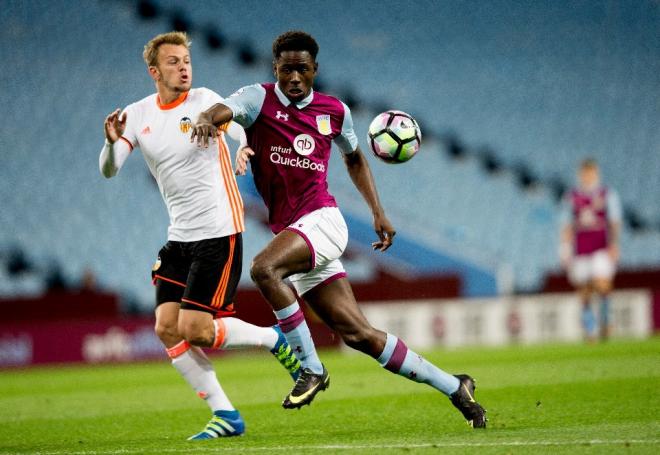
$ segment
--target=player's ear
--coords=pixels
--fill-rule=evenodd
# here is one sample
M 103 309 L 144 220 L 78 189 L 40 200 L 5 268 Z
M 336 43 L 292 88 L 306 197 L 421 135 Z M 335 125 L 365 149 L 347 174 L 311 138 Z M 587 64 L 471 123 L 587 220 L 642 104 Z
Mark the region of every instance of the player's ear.
M 273 59 L 272 63 L 273 73 L 276 78 L 277 78 L 277 63 L 276 59 Z
M 155 82 L 157 82 L 160 78 L 160 73 L 156 66 L 149 66 L 148 69 L 150 75 Z
M 314 64 L 314 72 L 317 73 L 318 73 L 318 62 L 315 61 Z

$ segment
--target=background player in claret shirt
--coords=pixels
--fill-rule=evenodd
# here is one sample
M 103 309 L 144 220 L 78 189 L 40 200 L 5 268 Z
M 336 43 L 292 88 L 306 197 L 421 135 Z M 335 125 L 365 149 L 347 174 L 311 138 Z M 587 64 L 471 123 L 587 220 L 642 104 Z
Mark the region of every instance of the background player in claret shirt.
M 310 403 L 316 394 L 328 386 L 330 377 L 318 357 L 307 325 L 295 295 L 284 281 L 288 277 L 296 290 L 328 325 L 339 333 L 346 344 L 375 358 L 385 368 L 414 381 L 426 383 L 447 395 L 474 427 L 486 427 L 485 410 L 473 399 L 474 383 L 468 375 L 454 376 L 446 373 L 406 347 L 397 337 L 373 328 L 360 311 L 339 258 L 346 247 L 348 235 L 346 225 L 333 197 L 329 194 L 326 180 L 328 162 L 333 140 L 340 150 L 351 178 L 371 209 L 378 240 L 372 244 L 375 250 L 385 251 L 391 246 L 395 233 L 381 206 L 369 166 L 358 145 L 350 112 L 346 105 L 333 97 L 312 90 L 318 67 L 316 60 L 318 45 L 308 33 L 293 31 L 279 36 L 273 44 L 273 70 L 278 83 L 248 86 L 201 114 L 190 138 L 205 146 L 217 133 L 217 126 L 233 119 L 245 128 L 250 149 L 244 148 L 237 158 L 237 173 L 244 174 L 249 159 L 256 186 L 269 210 L 269 223 L 276 237 L 255 258 L 251 268 L 252 277 L 274 310 L 280 326 L 303 364 L 303 370 L 293 389 L 283 402 L 284 408 L 297 408 Z
M 278 327 L 258 327 L 232 317 L 234 293 L 240 277 L 242 257 L 243 206 L 232 170 L 229 153 L 222 132 L 217 136 L 214 149 L 197 147 L 188 140 L 192 121 L 199 113 L 222 100 L 220 96 L 206 88 L 191 89 L 192 71 L 187 37 L 184 33 L 173 32 L 157 36 L 145 46 L 144 57 L 158 92 L 128 106 L 121 114 L 118 109 L 107 117 L 104 124 L 106 140 L 100 156 L 100 170 L 107 178 L 115 176 L 135 146 L 139 147 L 159 187 L 170 216 L 167 244 L 162 248 L 152 273 L 156 289 L 156 332 L 166 348 L 174 366 L 201 398 L 205 399 L 214 414 L 206 428 L 190 439 L 207 439 L 222 436 L 234 436 L 244 432 L 244 422 L 221 388 L 210 361 L 199 346 L 226 349 L 253 346 L 267 347 L 296 379 L 301 366 Z M 246 143 L 241 126 L 228 123 L 222 126 L 236 139 Z
M 582 322 L 586 338 L 590 340 L 596 339 L 599 326 L 601 338 L 606 339 L 609 335 L 611 330 L 609 293 L 612 289 L 616 265 L 619 259 L 619 239 L 622 211 L 617 192 L 601 184 L 598 165 L 594 159 L 586 159 L 581 163 L 578 173 L 579 187 L 572 189 L 565 198 L 562 209 L 561 220 L 561 237 L 560 258 L 568 273 L 569 279 L 576 288 L 583 303 Z M 595 316 L 591 302 L 593 292 L 600 296 L 600 323 Z

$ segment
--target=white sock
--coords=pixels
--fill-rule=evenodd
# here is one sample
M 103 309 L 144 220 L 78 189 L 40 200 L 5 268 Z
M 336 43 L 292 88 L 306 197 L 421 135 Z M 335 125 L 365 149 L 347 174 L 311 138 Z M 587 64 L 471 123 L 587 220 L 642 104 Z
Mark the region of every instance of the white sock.
M 278 339 L 278 334 L 272 327 L 262 327 L 251 324 L 239 319 L 231 317 L 227 317 L 220 319 L 215 319 L 214 322 L 216 330 L 216 340 L 214 343 L 214 348 L 225 349 L 233 349 L 251 347 L 264 347 L 270 350 L 274 348 Z
M 172 360 L 172 364 L 195 391 L 200 398 L 204 399 L 213 412 L 220 410 L 235 410 L 222 388 L 218 380 L 213 367 L 208 358 L 200 348 L 191 346 L 185 340 L 171 348 L 167 350 Z

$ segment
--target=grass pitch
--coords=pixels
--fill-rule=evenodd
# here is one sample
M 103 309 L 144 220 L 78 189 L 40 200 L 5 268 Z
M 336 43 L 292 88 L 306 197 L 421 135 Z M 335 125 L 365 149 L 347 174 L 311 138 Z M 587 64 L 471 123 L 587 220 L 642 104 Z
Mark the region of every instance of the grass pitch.
M 477 397 L 488 410 L 489 427 L 485 432 L 470 429 L 445 397 L 424 385 L 416 384 L 382 370 L 371 358 L 325 351 L 321 355 L 331 374 L 331 388 L 318 395 L 313 405 L 300 411 L 284 411 L 279 404 L 292 385 L 289 378 L 272 357 L 259 353 L 238 353 L 215 360 L 215 366 L 224 388 L 247 422 L 247 432 L 243 437 L 192 443 L 184 440 L 203 427 L 210 415 L 204 403 L 198 399 L 164 358 L 161 363 L 84 367 L 44 368 L 0 372 L 0 454 L 60 454 L 83 455 L 119 454 L 278 453 L 296 452 L 309 453 L 393 453 L 404 452 L 501 454 L 506 453 L 626 453 L 660 453 L 660 337 L 645 341 L 617 341 L 596 345 L 564 345 L 426 352 L 426 357 L 448 371 L 469 373 L 478 379 Z

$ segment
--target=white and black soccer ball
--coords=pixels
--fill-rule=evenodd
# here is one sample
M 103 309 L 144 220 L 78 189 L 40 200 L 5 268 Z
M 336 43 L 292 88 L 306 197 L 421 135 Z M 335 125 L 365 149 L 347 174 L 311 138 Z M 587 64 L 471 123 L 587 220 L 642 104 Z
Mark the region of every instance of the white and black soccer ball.
M 375 156 L 388 163 L 402 163 L 411 159 L 418 151 L 421 145 L 422 134 L 418 124 L 412 116 L 404 112 L 395 110 L 389 110 L 377 115 L 372 121 L 368 130 L 368 139 L 370 148 Z

